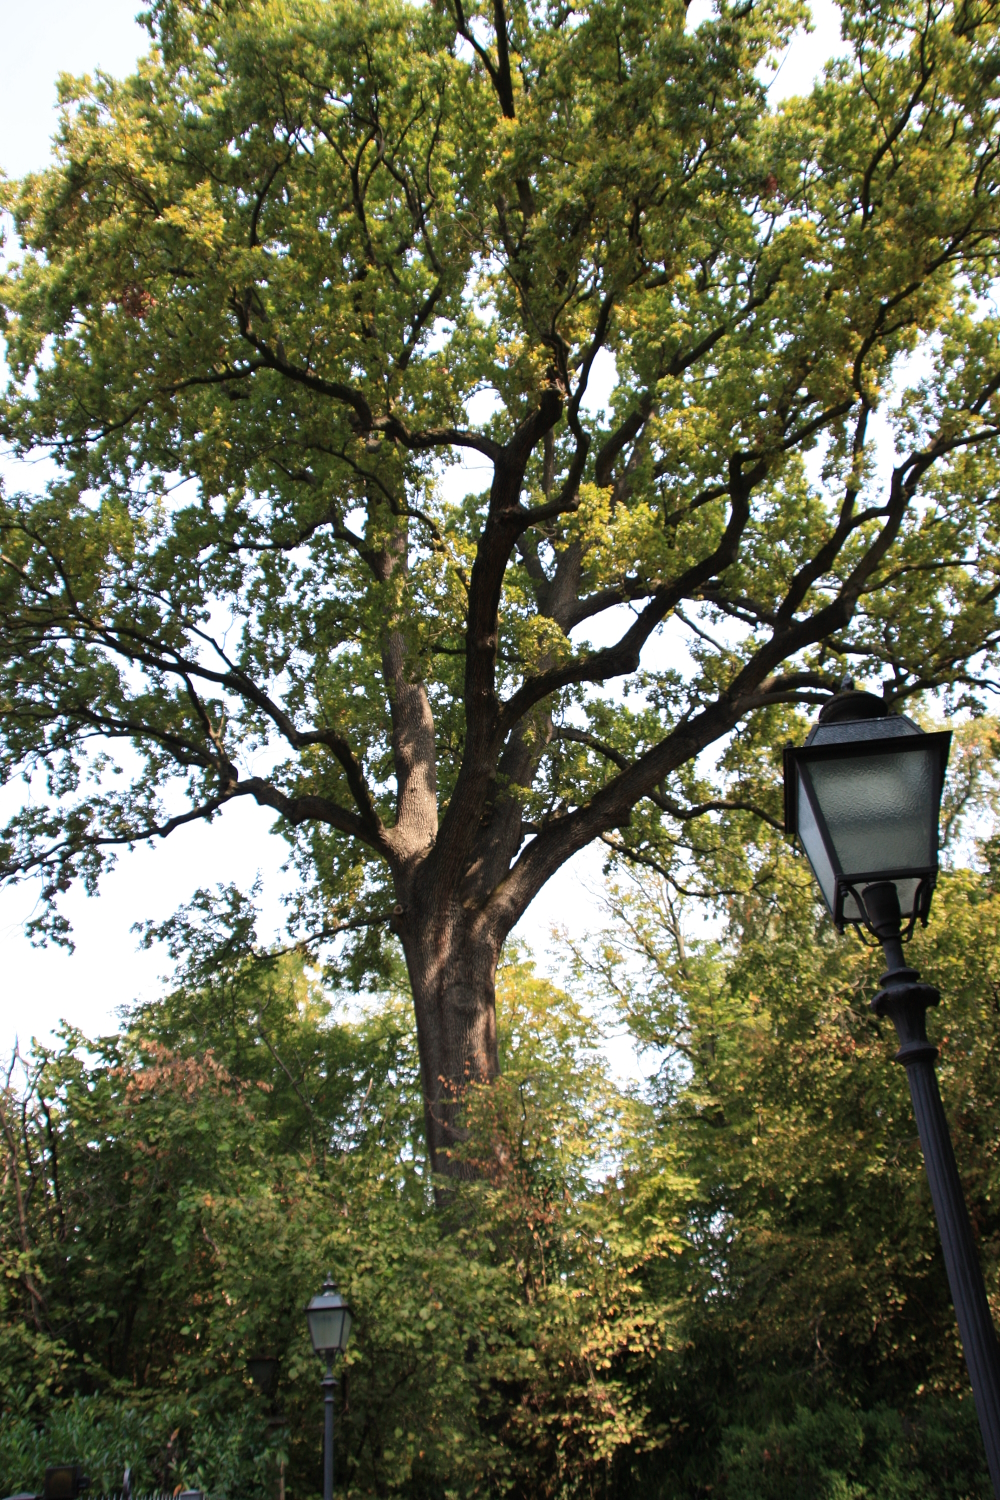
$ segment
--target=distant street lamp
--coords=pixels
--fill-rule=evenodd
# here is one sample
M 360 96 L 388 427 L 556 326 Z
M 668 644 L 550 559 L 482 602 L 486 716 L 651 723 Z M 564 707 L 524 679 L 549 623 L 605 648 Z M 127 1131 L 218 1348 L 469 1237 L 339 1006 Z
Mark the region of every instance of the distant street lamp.
M 280 1361 L 277 1356 L 265 1355 L 254 1355 L 247 1358 L 247 1371 L 255 1388 L 268 1405 L 267 1427 L 273 1433 L 287 1426 L 287 1418 L 278 1411 L 276 1388 Z M 277 1479 L 277 1500 L 285 1500 L 285 1457 L 282 1453 L 278 1460 Z
M 880 940 L 887 966 L 871 1009 L 893 1020 L 901 1046 L 895 1057 L 906 1069 L 949 1280 L 983 1436 L 995 1496 L 1000 1500 L 1000 1354 L 935 1073 L 937 1050 L 926 1038 L 926 1008 L 939 1003 L 940 993 L 904 963 L 902 944 L 918 920 L 926 923 L 938 868 L 938 817 L 950 741 L 948 732 L 927 734 L 905 715 L 889 716 L 881 699 L 867 693 L 847 690 L 825 705 L 803 748 L 785 748 L 785 829 L 800 838 L 836 927 L 864 926 Z
M 313 1346 L 317 1354 L 326 1364 L 326 1373 L 323 1380 L 325 1416 L 324 1439 L 324 1481 L 323 1500 L 332 1500 L 334 1465 L 334 1394 L 337 1384 L 333 1374 L 333 1363 L 336 1356 L 345 1350 L 349 1338 L 352 1320 L 352 1312 L 335 1288 L 332 1278 L 328 1275 L 321 1293 L 313 1297 L 305 1310 Z
M 259 1390 L 262 1396 L 266 1397 L 272 1394 L 275 1384 L 279 1360 L 273 1356 L 252 1356 L 247 1359 L 247 1369 L 254 1386 Z

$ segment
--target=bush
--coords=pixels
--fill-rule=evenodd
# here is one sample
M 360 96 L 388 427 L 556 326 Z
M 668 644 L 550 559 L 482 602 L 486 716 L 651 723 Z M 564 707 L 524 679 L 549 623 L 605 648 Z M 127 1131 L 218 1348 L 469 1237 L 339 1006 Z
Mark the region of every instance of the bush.
M 926 1407 L 913 1422 L 894 1409 L 884 1407 L 865 1412 L 834 1401 L 814 1412 L 799 1408 L 789 1423 L 773 1422 L 764 1430 L 736 1427 L 728 1429 L 719 1454 L 723 1468 L 720 1487 L 727 1500 L 988 1500 L 992 1494 L 972 1400 Z
M 175 1490 L 178 1486 L 199 1488 L 222 1500 L 262 1500 L 274 1490 L 269 1478 L 278 1455 L 269 1446 L 266 1424 L 256 1411 L 204 1413 L 189 1404 L 154 1401 L 143 1405 L 96 1396 L 74 1397 L 63 1405 L 53 1406 L 41 1423 L 8 1407 L 0 1424 L 0 1493 L 41 1489 L 47 1463 L 80 1463 L 89 1477 L 91 1495 L 120 1490 L 125 1468 L 130 1466 L 136 1491 Z

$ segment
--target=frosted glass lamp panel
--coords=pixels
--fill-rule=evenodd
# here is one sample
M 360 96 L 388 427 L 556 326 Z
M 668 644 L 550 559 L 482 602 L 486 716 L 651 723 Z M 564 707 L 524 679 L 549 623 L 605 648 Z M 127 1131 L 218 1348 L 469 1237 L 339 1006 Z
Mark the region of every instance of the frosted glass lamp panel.
M 921 883 L 920 878 L 901 878 L 894 881 L 900 905 L 901 918 L 905 921 L 913 914 L 914 906 Z M 867 914 L 862 914 L 851 890 L 844 891 L 842 917 L 845 922 L 867 921 Z
M 342 1349 L 346 1341 L 346 1335 L 350 1325 L 350 1312 L 344 1305 L 338 1307 L 310 1309 L 308 1316 L 310 1332 L 314 1348 L 320 1353 Z
M 811 763 L 808 774 L 844 876 L 910 869 L 924 869 L 934 863 L 938 801 L 936 756 L 929 750 L 925 753 L 887 753 Z
M 341 1318 L 340 1310 L 331 1310 L 313 1309 L 309 1316 L 310 1332 L 314 1348 L 321 1351 L 338 1347 Z
M 798 801 L 797 814 L 798 834 L 830 911 L 834 913 L 836 878 L 808 796 L 801 771 L 798 772 Z

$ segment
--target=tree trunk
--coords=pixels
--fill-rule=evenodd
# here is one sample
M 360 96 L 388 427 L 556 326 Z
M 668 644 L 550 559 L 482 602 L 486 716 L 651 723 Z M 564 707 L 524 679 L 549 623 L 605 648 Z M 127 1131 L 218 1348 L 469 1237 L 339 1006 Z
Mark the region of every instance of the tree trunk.
M 466 1177 L 474 1175 L 472 1168 L 462 1161 L 459 1149 L 464 1136 L 459 1119 L 463 1092 L 468 1084 L 486 1082 L 499 1074 L 495 1004 L 495 978 L 500 946 L 481 913 L 467 910 L 455 899 L 442 911 L 422 912 L 418 901 L 408 908 L 398 927 L 410 975 L 418 1034 L 428 1151 L 432 1171 L 445 1176 Z

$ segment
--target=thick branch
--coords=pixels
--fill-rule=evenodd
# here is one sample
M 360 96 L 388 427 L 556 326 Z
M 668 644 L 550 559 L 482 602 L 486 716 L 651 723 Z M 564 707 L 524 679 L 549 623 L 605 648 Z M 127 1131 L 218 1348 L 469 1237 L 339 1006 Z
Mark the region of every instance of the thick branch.
M 143 826 L 116 834 L 82 834 L 60 841 L 38 854 L 0 866 L 0 879 L 22 876 L 36 870 L 62 866 L 86 849 L 126 847 L 156 838 L 165 838 L 184 825 L 201 820 L 210 820 L 236 797 L 251 796 L 259 805 L 271 807 L 294 827 L 308 821 L 320 821 L 368 845 L 386 857 L 390 852 L 383 844 L 374 843 L 360 818 L 327 798 L 315 795 L 289 796 L 258 776 L 228 786 L 215 796 L 207 799 L 197 806 L 162 822 Z
M 535 410 L 519 426 L 496 459 L 488 513 L 478 544 L 470 581 L 466 636 L 466 665 L 463 691 L 466 726 L 465 751 L 455 789 L 440 829 L 438 851 L 441 869 L 456 877 L 478 825 L 487 783 L 495 773 L 497 755 L 504 735 L 497 736 L 499 704 L 496 692 L 496 670 L 500 597 L 509 559 L 519 535 L 526 529 L 528 513 L 519 502 L 524 473 L 532 449 L 556 423 L 563 407 L 560 393 L 550 387 Z
M 739 799 L 714 799 L 686 806 L 667 796 L 661 788 L 655 787 L 646 793 L 647 798 L 670 816 L 682 822 L 691 821 L 714 811 L 748 811 L 780 832 L 784 833 L 784 822 L 776 819 L 754 803 Z M 553 734 L 553 739 L 583 744 L 610 761 L 622 771 L 630 769 L 636 763 L 595 736 L 568 726 L 562 726 Z

